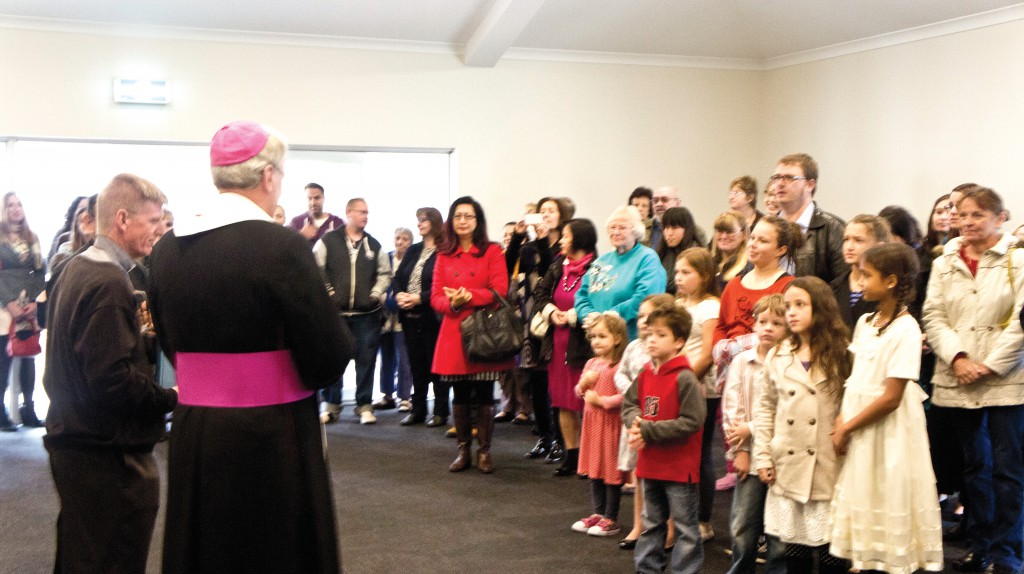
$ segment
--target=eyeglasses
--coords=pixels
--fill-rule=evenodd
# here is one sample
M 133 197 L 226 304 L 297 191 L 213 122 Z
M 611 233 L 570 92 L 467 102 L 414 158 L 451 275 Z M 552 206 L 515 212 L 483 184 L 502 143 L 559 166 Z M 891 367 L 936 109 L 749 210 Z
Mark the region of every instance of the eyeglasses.
M 470 214 L 454 214 L 452 217 L 453 220 L 458 220 L 471 221 L 477 219 L 477 216 Z
M 769 177 L 769 181 L 773 183 L 781 181 L 787 184 L 794 182 L 798 180 L 806 180 L 809 178 L 802 176 L 798 176 L 783 174 L 775 174 Z
M 733 189 L 735 190 L 731 190 L 727 193 L 730 195 L 746 195 L 746 192 L 742 190 L 737 190 Z
M 425 216 L 421 217 L 417 217 L 417 222 L 419 222 L 420 223 L 429 221 L 430 220 L 426 217 Z

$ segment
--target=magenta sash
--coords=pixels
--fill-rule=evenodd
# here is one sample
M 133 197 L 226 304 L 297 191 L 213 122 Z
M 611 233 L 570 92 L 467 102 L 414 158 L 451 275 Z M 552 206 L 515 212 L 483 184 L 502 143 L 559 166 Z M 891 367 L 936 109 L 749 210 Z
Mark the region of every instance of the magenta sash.
M 226 353 L 188 353 L 180 352 L 176 354 L 176 372 L 179 389 L 179 402 L 185 405 L 208 407 L 257 407 L 284 404 L 310 397 L 314 393 L 302 385 L 288 350 L 230 354 Z

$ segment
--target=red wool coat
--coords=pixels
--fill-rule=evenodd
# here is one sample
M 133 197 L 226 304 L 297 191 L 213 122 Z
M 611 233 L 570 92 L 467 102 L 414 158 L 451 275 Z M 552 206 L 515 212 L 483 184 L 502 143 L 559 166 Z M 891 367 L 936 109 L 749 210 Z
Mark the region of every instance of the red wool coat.
M 443 315 L 431 371 L 439 375 L 461 375 L 510 369 L 514 366 L 512 360 L 495 363 L 471 362 L 464 352 L 460 328 L 463 320 L 478 308 L 494 304 L 494 296 L 489 289 L 493 289 L 501 295 L 507 294 L 509 280 L 504 258 L 498 243 L 491 243 L 482 257 L 475 257 L 480 252 L 474 245 L 469 252 L 458 251 L 453 254 L 438 253 L 434 271 L 431 298 L 431 307 Z M 458 313 L 453 312 L 443 287 L 455 288 L 464 287 L 472 293 L 472 298 Z M 417 344 L 414 340 L 408 344 Z

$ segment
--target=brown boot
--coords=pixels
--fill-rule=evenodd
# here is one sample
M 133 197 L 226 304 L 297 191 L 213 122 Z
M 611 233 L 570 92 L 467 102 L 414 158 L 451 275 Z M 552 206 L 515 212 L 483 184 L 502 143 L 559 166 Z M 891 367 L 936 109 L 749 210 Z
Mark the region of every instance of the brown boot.
M 494 423 L 493 415 L 494 409 L 494 405 L 487 405 L 478 407 L 477 416 L 477 421 L 479 450 L 477 452 L 477 465 L 478 469 L 481 473 L 488 474 L 493 473 L 494 467 L 490 452 L 491 440 L 493 435 Z
M 449 472 L 460 472 L 469 468 L 471 464 L 470 446 L 472 431 L 470 417 L 470 409 L 469 405 L 453 405 L 452 410 L 458 444 L 457 458 L 449 465 Z

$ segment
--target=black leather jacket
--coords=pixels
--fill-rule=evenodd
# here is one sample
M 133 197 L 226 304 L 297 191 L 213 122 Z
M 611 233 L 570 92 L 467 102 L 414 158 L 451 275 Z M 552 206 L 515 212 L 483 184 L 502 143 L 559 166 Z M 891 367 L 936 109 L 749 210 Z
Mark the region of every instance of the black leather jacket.
M 805 244 L 796 252 L 795 273 L 797 277 L 810 275 L 817 276 L 827 283 L 831 283 L 844 272 L 848 270 L 842 254 L 842 247 L 845 224 L 843 220 L 834 215 L 824 211 L 815 202 L 813 213 L 805 237 Z

